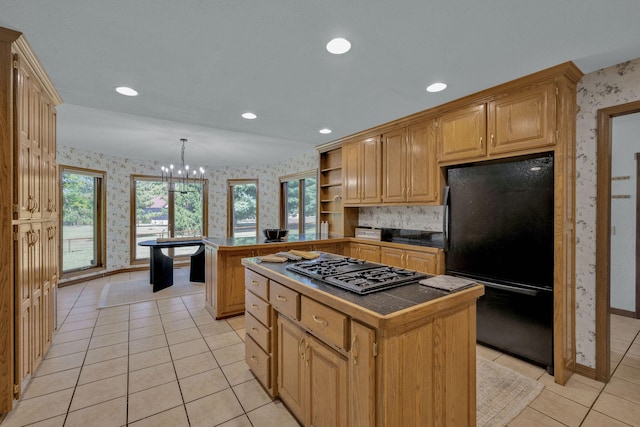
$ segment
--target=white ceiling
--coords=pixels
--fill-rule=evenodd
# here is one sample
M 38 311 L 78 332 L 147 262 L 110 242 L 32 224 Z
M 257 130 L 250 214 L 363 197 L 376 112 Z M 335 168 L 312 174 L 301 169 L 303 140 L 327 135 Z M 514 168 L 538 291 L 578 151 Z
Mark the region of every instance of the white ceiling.
M 570 60 L 586 73 L 640 56 L 640 1 L 636 0 L 275 0 L 0 0 L 0 26 L 23 31 L 65 102 L 58 109 L 58 144 L 124 157 L 170 161 L 179 157 L 180 138 L 188 138 L 187 160 L 195 158 L 209 165 L 266 164 L 312 150 L 317 145 Z M 352 51 L 339 57 L 324 50 L 327 42 L 338 35 L 352 41 Z M 424 87 L 436 81 L 445 81 L 450 87 L 442 93 L 428 94 Z M 115 94 L 115 86 L 133 86 L 141 95 L 133 98 Z M 239 117 L 245 111 L 256 112 L 258 119 L 250 121 Z M 330 136 L 317 133 L 323 127 L 334 129 Z

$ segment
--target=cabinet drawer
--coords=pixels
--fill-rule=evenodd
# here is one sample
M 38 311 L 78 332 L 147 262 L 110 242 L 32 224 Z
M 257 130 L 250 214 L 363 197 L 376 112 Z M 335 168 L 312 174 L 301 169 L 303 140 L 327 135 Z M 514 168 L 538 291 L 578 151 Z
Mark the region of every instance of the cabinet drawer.
M 330 344 L 346 350 L 346 342 L 348 323 L 348 317 L 337 311 L 303 296 L 301 300 L 301 323 L 315 334 L 319 338 Z
M 245 359 L 251 370 L 259 381 L 265 388 L 269 389 L 271 385 L 270 382 L 270 369 L 271 357 L 261 349 L 259 345 L 249 336 L 246 341 L 245 346 Z
M 271 290 L 269 300 L 274 309 L 288 317 L 295 320 L 299 320 L 300 304 L 300 295 L 296 292 L 275 282 L 271 282 Z
M 250 336 L 265 352 L 270 353 L 271 351 L 271 330 L 261 323 L 254 317 L 249 313 L 245 317 L 245 321 L 246 335 Z
M 264 325 L 268 327 L 271 326 L 270 309 L 270 305 L 268 303 L 249 291 L 246 291 L 245 300 L 245 304 L 246 312 L 251 314 L 257 319 Z
M 256 273 L 252 271 L 247 269 L 245 272 L 245 288 L 260 297 L 264 300 L 268 300 L 269 288 L 269 279 Z

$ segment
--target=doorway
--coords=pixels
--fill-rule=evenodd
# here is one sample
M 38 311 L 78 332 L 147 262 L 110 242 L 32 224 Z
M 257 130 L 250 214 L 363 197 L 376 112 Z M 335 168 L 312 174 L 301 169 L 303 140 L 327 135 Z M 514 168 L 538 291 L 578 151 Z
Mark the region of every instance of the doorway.
M 607 382 L 610 376 L 610 347 L 610 322 L 611 280 L 611 243 L 612 223 L 611 219 L 612 197 L 612 166 L 613 136 L 613 119 L 640 112 L 640 101 L 629 103 L 598 110 L 597 168 L 596 232 L 596 370 L 595 374 L 596 380 Z

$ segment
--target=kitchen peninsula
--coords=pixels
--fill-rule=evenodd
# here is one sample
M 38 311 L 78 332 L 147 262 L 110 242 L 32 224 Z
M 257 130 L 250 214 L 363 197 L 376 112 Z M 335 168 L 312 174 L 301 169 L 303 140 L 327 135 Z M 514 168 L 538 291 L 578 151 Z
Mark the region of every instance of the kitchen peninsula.
M 245 275 L 241 260 L 250 257 L 262 256 L 292 249 L 307 251 L 320 251 L 359 258 L 370 261 L 418 271 L 429 274 L 444 274 L 444 254 L 442 248 L 436 243 L 426 242 L 424 246 L 413 244 L 402 244 L 391 241 L 375 241 L 345 237 L 336 237 L 321 239 L 315 234 L 300 235 L 290 234 L 285 241 L 265 243 L 264 238 L 258 237 L 224 238 L 204 238 L 205 250 L 205 271 L 206 309 L 217 319 L 243 314 L 245 309 L 245 298 L 244 289 Z
M 241 261 L 246 268 L 245 280 L 247 304 L 246 315 L 246 360 L 258 380 L 273 397 L 279 397 L 304 425 L 328 426 L 443 425 L 475 425 L 476 410 L 475 393 L 475 377 L 476 301 L 484 292 L 482 285 L 474 285 L 458 292 L 450 293 L 413 283 L 361 296 L 287 269 L 287 264 L 261 263 L 258 258 L 247 258 Z

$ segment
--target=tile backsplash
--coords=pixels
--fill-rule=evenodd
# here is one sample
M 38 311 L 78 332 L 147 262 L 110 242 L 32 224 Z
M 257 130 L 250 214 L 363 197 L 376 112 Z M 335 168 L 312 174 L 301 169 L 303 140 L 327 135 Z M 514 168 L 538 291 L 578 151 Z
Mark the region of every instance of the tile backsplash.
M 443 211 L 443 206 L 378 206 L 374 207 L 363 207 L 359 208 L 359 226 L 363 227 L 408 229 L 424 231 L 442 231 Z

